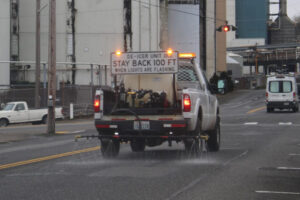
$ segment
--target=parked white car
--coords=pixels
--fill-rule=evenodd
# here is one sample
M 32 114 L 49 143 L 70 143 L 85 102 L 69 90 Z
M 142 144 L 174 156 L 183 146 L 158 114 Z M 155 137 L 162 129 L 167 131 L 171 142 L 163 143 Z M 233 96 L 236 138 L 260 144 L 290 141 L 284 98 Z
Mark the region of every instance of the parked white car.
M 3 110 L 0 111 L 0 127 L 2 126 L 6 126 L 10 124 L 17 123 L 24 123 L 29 122 L 36 123 L 47 123 L 47 118 L 48 110 L 47 108 L 43 109 L 28 109 L 28 106 L 26 102 L 21 101 L 19 102 L 11 102 L 7 103 Z M 62 108 L 56 108 L 55 111 L 55 115 L 56 119 L 60 119 L 64 118 Z

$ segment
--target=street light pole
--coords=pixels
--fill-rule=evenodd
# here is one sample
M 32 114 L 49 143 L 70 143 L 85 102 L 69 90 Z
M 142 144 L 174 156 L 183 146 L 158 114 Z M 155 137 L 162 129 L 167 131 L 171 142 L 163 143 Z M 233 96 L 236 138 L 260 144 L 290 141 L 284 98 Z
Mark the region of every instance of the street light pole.
M 36 66 L 35 83 L 35 107 L 36 109 L 40 108 L 40 10 L 41 0 L 36 0 Z
M 49 40 L 48 61 L 48 111 L 48 122 L 47 133 L 50 134 L 55 134 L 55 113 L 56 91 L 56 14 L 56 0 L 48 0 L 50 1 L 49 6 L 49 15 L 50 13 L 49 20 Z

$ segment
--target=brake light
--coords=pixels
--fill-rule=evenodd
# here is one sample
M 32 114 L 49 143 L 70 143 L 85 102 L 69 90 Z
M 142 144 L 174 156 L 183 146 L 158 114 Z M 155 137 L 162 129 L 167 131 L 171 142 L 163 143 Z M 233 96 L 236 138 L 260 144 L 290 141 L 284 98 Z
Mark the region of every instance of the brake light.
M 268 92 L 266 92 L 266 101 L 268 101 Z
M 296 92 L 293 92 L 293 97 L 295 101 L 296 99 Z
M 95 97 L 94 104 L 94 112 L 100 112 L 100 95 L 98 95 Z
M 184 94 L 183 97 L 183 111 L 186 112 L 190 112 L 191 110 L 191 103 L 190 96 L 188 94 Z

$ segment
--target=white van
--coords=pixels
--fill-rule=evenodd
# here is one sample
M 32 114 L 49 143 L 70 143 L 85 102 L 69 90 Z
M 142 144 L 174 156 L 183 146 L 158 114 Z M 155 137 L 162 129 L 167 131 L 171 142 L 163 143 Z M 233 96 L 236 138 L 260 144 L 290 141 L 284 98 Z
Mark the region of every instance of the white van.
M 298 92 L 296 80 L 294 76 L 294 75 L 279 74 L 277 75 L 270 76 L 267 78 L 266 91 L 266 100 L 267 112 L 272 112 L 276 108 L 281 109 L 279 110 L 286 109 L 291 109 L 295 112 L 299 111 L 298 97 L 297 90 Z

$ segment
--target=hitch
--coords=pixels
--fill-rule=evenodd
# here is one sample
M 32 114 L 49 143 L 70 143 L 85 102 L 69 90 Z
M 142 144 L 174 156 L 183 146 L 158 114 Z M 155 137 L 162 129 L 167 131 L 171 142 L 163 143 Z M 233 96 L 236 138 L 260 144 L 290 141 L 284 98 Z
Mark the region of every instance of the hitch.
M 86 136 L 76 135 L 74 138 L 75 142 L 78 142 L 79 139 L 87 138 L 85 139 L 89 140 L 91 138 L 99 138 L 99 136 L 97 135 L 92 135 Z

